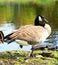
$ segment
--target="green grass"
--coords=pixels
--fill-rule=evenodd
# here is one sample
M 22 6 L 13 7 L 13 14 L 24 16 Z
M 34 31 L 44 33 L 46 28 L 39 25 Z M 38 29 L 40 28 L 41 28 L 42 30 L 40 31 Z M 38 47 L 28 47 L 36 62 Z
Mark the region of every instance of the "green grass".
M 12 51 L 0 52 L 0 64 L 3 65 L 58 65 L 58 59 L 49 57 L 42 57 L 44 56 L 38 57 L 33 57 L 32 59 L 32 57 L 26 60 L 24 60 L 28 55 L 30 52 L 28 51 L 24 51 L 20 50 L 22 51 L 15 50 L 17 51 Z M 56 51 L 57 52 L 53 51 L 52 51 L 51 50 L 52 54 L 54 54 L 55 57 L 58 57 L 58 52 Z M 43 52 L 40 50 L 38 50 L 34 52 L 34 54 L 38 54 Z

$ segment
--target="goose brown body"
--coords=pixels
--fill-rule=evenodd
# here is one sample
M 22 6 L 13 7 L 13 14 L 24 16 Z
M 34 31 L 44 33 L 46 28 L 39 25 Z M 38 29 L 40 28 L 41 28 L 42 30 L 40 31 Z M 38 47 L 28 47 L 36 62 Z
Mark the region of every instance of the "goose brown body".
M 43 41 L 45 41 L 45 40 L 50 34 L 48 31 L 48 30 L 41 26 L 28 25 L 24 26 L 23 26 L 14 32 L 13 33 L 13 34 L 8 37 L 12 40 L 17 39 L 24 40 L 30 42 L 29 44 L 33 45 L 35 45 L 33 44 L 37 42 L 39 43 Z M 32 43 L 33 41 L 34 43 Z
M 51 29 L 50 25 L 46 24 L 47 20 L 43 17 L 45 16 L 37 16 L 35 20 L 34 25 L 26 25 L 21 27 L 15 31 L 9 34 L 4 37 L 4 41 L 5 41 L 9 43 L 13 42 L 13 41 L 18 39 L 19 40 L 23 40 L 28 42 L 28 44 L 32 45 L 32 51 L 30 55 L 31 56 L 33 56 L 33 46 L 46 40 L 46 39 L 51 33 Z M 19 46 L 22 47 L 22 45 Z
M 4 41 L 4 35 L 2 31 L 0 31 L 0 43 L 3 43 Z

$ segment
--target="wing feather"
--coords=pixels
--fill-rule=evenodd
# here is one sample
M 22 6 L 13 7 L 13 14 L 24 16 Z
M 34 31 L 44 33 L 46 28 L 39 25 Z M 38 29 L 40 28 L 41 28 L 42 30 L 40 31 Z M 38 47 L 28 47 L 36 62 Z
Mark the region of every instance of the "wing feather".
M 34 42 L 38 42 L 43 41 L 48 37 L 48 33 L 47 30 L 40 26 L 28 25 L 24 26 L 23 26 L 13 33 L 10 37 L 10 38 L 15 39 L 19 39 L 28 41 L 32 42 L 30 41 Z

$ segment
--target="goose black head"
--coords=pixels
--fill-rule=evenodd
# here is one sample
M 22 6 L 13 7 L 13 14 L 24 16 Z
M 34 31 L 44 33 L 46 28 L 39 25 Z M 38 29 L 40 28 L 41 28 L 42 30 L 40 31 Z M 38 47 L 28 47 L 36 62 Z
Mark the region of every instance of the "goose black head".
M 38 15 L 35 20 L 34 25 L 37 26 L 39 25 L 44 27 L 46 22 L 48 22 L 44 16 Z

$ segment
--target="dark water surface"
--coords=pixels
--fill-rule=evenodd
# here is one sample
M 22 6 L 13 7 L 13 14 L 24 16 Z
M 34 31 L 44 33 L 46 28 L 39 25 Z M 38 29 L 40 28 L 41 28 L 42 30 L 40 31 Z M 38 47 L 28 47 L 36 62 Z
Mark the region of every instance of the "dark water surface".
M 0 44 L 0 52 L 6 51 L 9 50 L 23 50 L 30 51 L 31 47 L 30 45 L 28 46 L 24 46 L 22 49 L 18 46 L 20 45 L 15 42 L 10 43 L 12 44 L 8 44 L 4 42 L 3 44 Z M 41 44 L 45 45 L 50 44 L 48 43 L 55 45 L 53 46 L 58 46 L 58 30 L 56 29 L 54 29 L 52 33 L 48 39 L 43 43 Z M 16 26 L 12 23 L 8 24 L 6 24 L 0 25 L 0 30 L 2 30 L 4 34 L 5 35 L 6 35 L 12 32 L 16 29 Z

